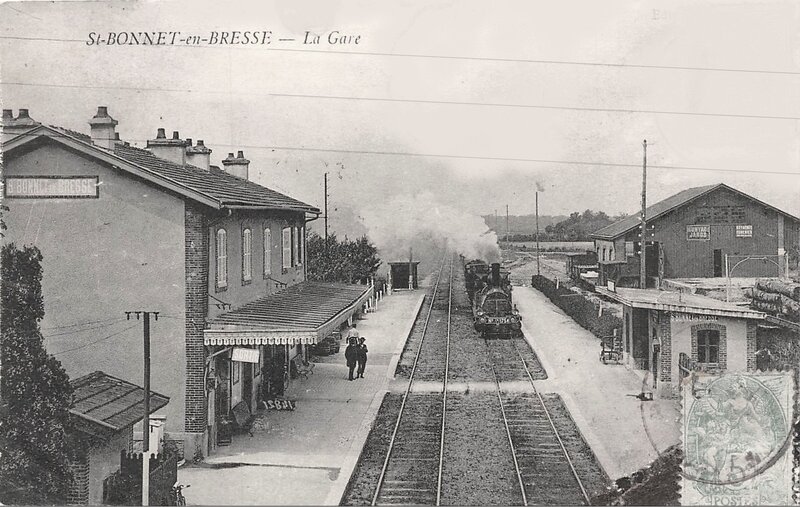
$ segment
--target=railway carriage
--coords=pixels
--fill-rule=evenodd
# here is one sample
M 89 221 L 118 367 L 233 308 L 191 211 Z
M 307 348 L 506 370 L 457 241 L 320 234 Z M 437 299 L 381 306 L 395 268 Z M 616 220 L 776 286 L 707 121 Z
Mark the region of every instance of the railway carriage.
M 485 286 L 475 291 L 473 299 L 473 313 L 475 329 L 485 338 L 493 337 L 504 338 L 510 338 L 521 334 L 521 317 L 512 302 L 512 289 L 508 276 L 509 272 L 501 273 L 500 263 L 493 263 L 489 275 L 486 279 Z

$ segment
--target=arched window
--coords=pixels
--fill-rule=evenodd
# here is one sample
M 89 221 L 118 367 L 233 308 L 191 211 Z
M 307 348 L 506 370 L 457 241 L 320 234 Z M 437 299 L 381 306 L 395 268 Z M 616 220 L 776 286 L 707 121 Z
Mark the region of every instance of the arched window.
M 264 231 L 263 251 L 264 267 L 264 276 L 269 276 L 271 273 L 271 251 L 272 247 L 271 242 L 271 231 L 269 228 L 265 228 Z
M 216 273 L 217 287 L 222 288 L 227 286 L 227 246 L 226 231 L 223 229 L 218 229 L 216 236 Z
M 250 228 L 244 228 L 242 235 L 242 281 L 247 282 L 252 280 L 252 234 Z

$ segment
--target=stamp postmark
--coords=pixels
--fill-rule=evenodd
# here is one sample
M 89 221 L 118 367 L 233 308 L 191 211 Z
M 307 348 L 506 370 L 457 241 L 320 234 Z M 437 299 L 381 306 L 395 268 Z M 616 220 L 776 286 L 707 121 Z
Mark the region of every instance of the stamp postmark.
M 791 450 L 794 398 L 794 380 L 791 372 L 732 373 L 716 374 L 697 373 L 683 384 L 681 393 L 683 406 L 681 435 L 684 452 L 683 472 L 681 480 L 681 504 L 686 505 L 783 505 L 792 503 L 792 454 Z

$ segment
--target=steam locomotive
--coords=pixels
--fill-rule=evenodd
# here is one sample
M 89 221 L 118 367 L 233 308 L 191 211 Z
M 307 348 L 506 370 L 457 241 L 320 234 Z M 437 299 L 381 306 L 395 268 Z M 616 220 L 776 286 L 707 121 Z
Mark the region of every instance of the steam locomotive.
M 509 271 L 501 272 L 500 263 L 494 263 L 490 266 L 483 261 L 477 260 L 465 264 L 465 279 L 468 294 L 472 302 L 474 323 L 475 328 L 485 338 L 491 337 L 508 338 L 521 334 L 521 317 L 512 302 L 512 289 L 509 279 Z

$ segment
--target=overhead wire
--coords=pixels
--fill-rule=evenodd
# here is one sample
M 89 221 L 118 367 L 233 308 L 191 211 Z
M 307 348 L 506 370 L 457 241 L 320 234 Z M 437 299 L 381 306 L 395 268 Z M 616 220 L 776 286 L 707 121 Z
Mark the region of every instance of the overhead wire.
M 570 66 L 605 67 L 609 68 L 709 72 L 799 76 L 800 71 L 794 71 L 778 69 L 755 69 L 728 67 L 688 66 L 674 65 L 640 64 L 627 63 L 525 58 L 506 58 L 502 57 L 408 53 L 398 53 L 326 49 L 302 49 L 261 45 L 250 46 L 246 45 L 175 44 L 163 45 L 112 44 L 107 47 L 137 47 L 144 48 L 153 47 L 162 48 L 166 47 L 177 48 L 261 51 L 362 56 L 398 58 L 471 61 Z M 0 39 L 39 42 L 65 42 L 86 44 L 89 39 L 76 39 L 52 37 L 39 37 L 3 35 Z
M 50 352 L 55 355 L 61 355 L 82 349 L 101 342 L 112 338 L 121 334 L 138 326 L 138 324 L 134 324 L 116 332 L 99 339 L 80 346 L 60 351 Z

